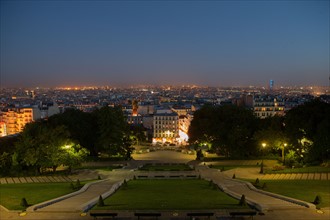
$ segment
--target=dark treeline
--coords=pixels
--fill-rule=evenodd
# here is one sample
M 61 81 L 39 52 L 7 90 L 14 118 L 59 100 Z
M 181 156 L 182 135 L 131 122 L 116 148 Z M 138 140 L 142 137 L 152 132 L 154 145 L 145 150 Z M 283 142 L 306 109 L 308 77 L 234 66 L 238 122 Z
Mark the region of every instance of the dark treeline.
M 267 155 L 273 155 L 278 158 L 282 155 L 284 149 L 286 165 L 300 165 L 308 163 L 313 164 L 318 164 L 326 161 L 330 159 L 330 105 L 317 99 L 289 110 L 284 117 L 279 116 L 269 117 L 265 119 L 259 119 L 255 117 L 252 111 L 235 106 L 214 106 L 208 105 L 195 112 L 194 117 L 189 130 L 190 143 L 197 147 L 208 146 L 210 150 L 216 152 L 221 155 L 233 158 L 251 158 L 260 157 L 264 153 Z M 262 149 L 262 143 L 266 144 L 265 149 Z
M 252 111 L 236 106 L 215 106 L 207 105 L 195 112 L 189 131 L 190 142 L 196 149 L 208 146 L 209 150 L 229 158 L 257 158 L 263 155 L 278 157 L 279 159 L 284 149 L 286 165 L 294 166 L 310 163 L 319 164 L 330 160 L 330 104 L 315 100 L 292 109 L 283 117 L 277 116 L 261 119 L 255 117 Z M 38 174 L 48 169 L 55 171 L 58 166 L 64 165 L 70 168 L 77 166 L 89 157 L 96 158 L 103 157 L 119 157 L 126 160 L 131 159 L 132 145 L 146 140 L 143 127 L 129 127 L 120 107 L 103 107 L 90 113 L 86 113 L 79 110 L 69 109 L 62 114 L 54 115 L 47 120 L 34 122 L 27 125 L 22 133 L 16 136 L 0 138 L 0 173 L 4 175 L 28 173 L 32 172 Z M 264 150 L 261 146 L 262 142 L 267 145 Z
M 50 168 L 55 171 L 58 166 L 63 165 L 68 166 L 69 170 L 74 167 L 85 161 L 87 157 L 92 157 L 96 158 L 101 155 L 107 157 L 119 156 L 124 159 L 130 159 L 133 148 L 131 147 L 133 137 L 139 136 L 131 132 L 120 107 L 103 107 L 90 113 L 86 113 L 79 110 L 71 109 L 67 110 L 62 114 L 58 114 L 51 117 L 47 120 L 37 121 L 26 125 L 22 133 L 17 136 L 0 139 L 0 171 L 3 175 L 24 173 L 33 171 L 34 173 L 38 174 Z

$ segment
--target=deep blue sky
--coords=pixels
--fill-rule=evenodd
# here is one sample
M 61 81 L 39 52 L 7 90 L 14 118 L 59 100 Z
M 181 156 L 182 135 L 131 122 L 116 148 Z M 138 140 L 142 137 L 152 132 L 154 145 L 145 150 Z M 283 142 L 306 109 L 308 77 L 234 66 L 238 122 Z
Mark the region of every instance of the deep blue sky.
M 329 0 L 255 1 L 100 1 L 39 1 L 1 0 L 1 87 L 67 86 L 96 85 L 169 84 L 192 84 L 216 86 L 241 85 L 266 85 L 270 79 L 275 80 L 275 85 L 328 85 L 329 69 Z

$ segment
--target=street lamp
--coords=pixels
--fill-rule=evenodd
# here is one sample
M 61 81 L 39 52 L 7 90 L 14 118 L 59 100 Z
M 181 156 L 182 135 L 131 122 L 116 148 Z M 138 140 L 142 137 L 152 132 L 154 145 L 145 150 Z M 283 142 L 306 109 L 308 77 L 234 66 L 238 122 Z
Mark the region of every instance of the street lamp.
M 282 163 L 285 164 L 285 148 L 287 145 L 287 143 L 284 143 L 282 149 Z
M 262 160 L 260 169 L 260 173 L 263 174 L 264 172 L 263 168 L 264 164 L 264 160 L 263 162 L 264 158 L 264 148 L 266 147 L 266 143 L 262 143 Z

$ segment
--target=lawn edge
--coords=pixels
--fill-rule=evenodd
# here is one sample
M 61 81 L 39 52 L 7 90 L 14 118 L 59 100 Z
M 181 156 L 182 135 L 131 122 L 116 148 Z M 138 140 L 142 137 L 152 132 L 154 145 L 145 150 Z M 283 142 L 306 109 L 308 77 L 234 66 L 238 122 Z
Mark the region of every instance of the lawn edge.
M 63 200 L 71 197 L 81 193 L 85 191 L 89 188 L 90 185 L 104 181 L 106 180 L 98 180 L 100 181 L 96 181 L 88 183 L 87 183 L 79 190 L 62 196 L 49 200 L 36 204 L 27 208 L 27 211 L 29 211 L 33 212 L 39 209 L 55 203 L 59 202 Z

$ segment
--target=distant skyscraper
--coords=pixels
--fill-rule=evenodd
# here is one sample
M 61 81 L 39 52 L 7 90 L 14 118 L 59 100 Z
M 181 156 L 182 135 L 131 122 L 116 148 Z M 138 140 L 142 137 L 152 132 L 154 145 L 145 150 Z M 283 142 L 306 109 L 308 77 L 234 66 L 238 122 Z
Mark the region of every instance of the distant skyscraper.
M 274 80 L 270 80 L 269 83 L 269 90 L 272 91 L 273 91 L 274 84 Z

